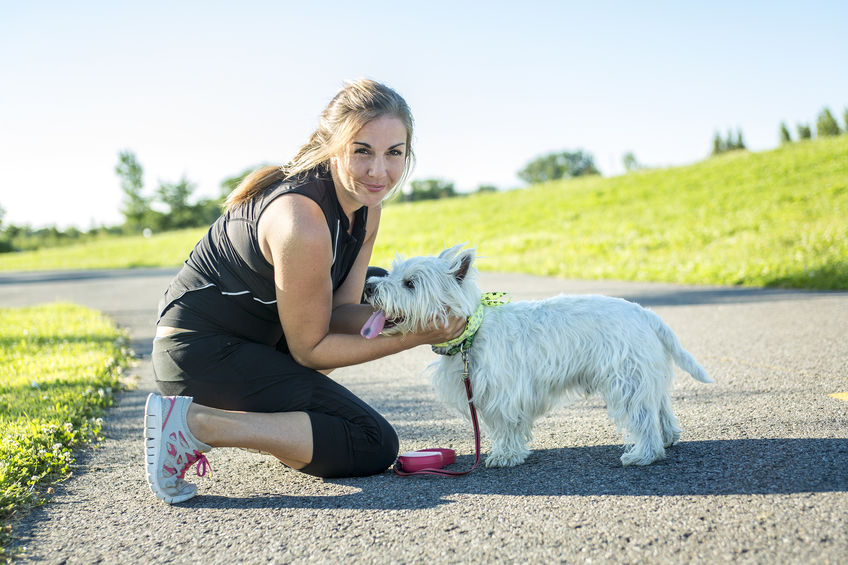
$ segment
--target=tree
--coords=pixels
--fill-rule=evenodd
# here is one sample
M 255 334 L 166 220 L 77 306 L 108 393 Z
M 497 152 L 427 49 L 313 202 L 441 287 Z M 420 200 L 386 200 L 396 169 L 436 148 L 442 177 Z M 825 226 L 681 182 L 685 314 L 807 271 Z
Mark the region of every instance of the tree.
M 414 180 L 410 182 L 410 192 L 402 197 L 404 201 L 412 201 L 433 199 L 448 198 L 456 195 L 456 191 L 452 182 L 439 179 L 423 179 L 421 180 Z
M 741 129 L 737 128 L 735 138 L 732 130 L 728 130 L 726 139 L 722 139 L 718 132 L 715 133 L 713 141 L 713 148 L 712 155 L 717 155 L 726 152 L 735 150 L 746 149 L 746 148 Z
M 799 140 L 810 139 L 812 138 L 812 134 L 810 126 L 805 124 L 798 124 L 797 126 L 798 136 Z
M 723 153 L 727 150 L 724 140 L 721 137 L 718 132 L 716 132 L 713 139 L 713 146 L 712 155 L 717 155 Z
M 733 131 L 729 129 L 727 133 L 727 137 L 724 146 L 726 151 L 730 151 L 742 149 L 746 149 L 742 134 L 741 129 L 737 129 L 735 139 Z
M 539 157 L 528 163 L 518 174 L 519 178 L 530 184 L 545 182 L 559 179 L 590 175 L 600 174 L 594 163 L 593 155 L 580 150 L 575 152 L 569 152 L 553 153 Z
M 168 208 L 167 214 L 163 216 L 159 228 L 163 230 L 178 229 L 189 227 L 194 227 L 195 223 L 193 218 L 192 207 L 188 201 L 196 186 L 184 177 L 177 183 L 160 182 L 156 192 L 159 201 Z
M 746 149 L 746 145 L 743 139 L 743 135 L 741 129 L 737 129 L 737 136 L 736 141 L 733 148 L 737 150 L 742 150 Z
M 206 198 L 198 201 L 193 207 L 193 216 L 195 220 L 195 226 L 208 226 L 215 222 L 222 213 L 222 199 Z
M 845 125 L 845 130 L 847 134 L 848 132 L 848 107 L 846 107 L 843 114 L 843 118 Z
M 824 108 L 817 117 L 816 126 L 817 137 L 830 136 L 838 136 L 841 132 L 840 127 L 828 108 Z
M 267 162 L 259 165 L 245 169 L 239 174 L 224 179 L 221 183 L 221 198 L 222 200 L 226 199 L 233 190 L 252 172 L 268 165 Z
M 781 121 L 780 128 L 780 143 L 783 144 L 791 143 L 792 141 L 790 133 L 785 123 Z
M 638 162 L 633 152 L 628 152 L 622 157 L 622 161 L 625 169 L 628 172 L 639 170 L 641 166 Z
M 144 196 L 142 192 L 143 188 L 143 170 L 136 158 L 134 153 L 128 150 L 119 152 L 119 160 L 115 170 L 121 181 L 121 187 L 124 193 L 124 201 L 121 211 L 125 218 L 125 225 L 129 231 L 141 231 L 145 227 L 144 223 L 150 212 L 150 198 Z
M 6 212 L 4 208 L 0 205 L 0 253 L 4 253 L 9 252 L 14 250 L 14 247 L 12 243 L 11 238 L 7 232 L 3 227 L 3 220 L 5 216 Z
M 477 188 L 476 192 L 480 193 L 484 193 L 497 192 L 498 188 L 494 185 L 484 184 L 485 185 L 481 185 Z
M 189 201 L 197 185 L 184 177 L 177 183 L 161 182 L 156 192 L 158 200 L 168 208 L 167 213 L 153 212 L 156 216 L 156 220 L 152 222 L 150 227 L 159 230 L 175 230 L 193 227 L 207 226 L 214 222 L 221 213 L 221 204 L 219 199 L 205 198 L 193 204 Z

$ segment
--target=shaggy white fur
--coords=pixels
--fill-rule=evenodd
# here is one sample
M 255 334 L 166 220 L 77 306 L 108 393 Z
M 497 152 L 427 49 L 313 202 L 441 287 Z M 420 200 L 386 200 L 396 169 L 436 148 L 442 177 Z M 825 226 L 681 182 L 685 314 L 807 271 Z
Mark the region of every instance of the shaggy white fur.
M 681 430 L 671 408 L 669 393 L 673 378 L 673 361 L 702 383 L 714 382 L 696 360 L 682 348 L 674 333 L 657 315 L 630 301 L 602 296 L 559 296 L 544 300 L 515 302 L 485 308 L 483 321 L 468 352 L 475 406 L 492 445 L 485 464 L 490 467 L 513 466 L 526 461 L 534 422 L 549 411 L 558 401 L 597 393 L 605 399 L 610 418 L 624 435 L 626 447 L 621 464 L 647 465 L 665 456 L 665 449 L 679 440 Z M 388 276 L 368 279 L 365 297 L 389 323 L 376 329 L 388 334 L 413 331 L 444 322 L 449 315 L 470 316 L 480 302 L 481 292 L 477 285 L 473 250 L 455 246 L 434 257 L 397 258 Z M 460 375 L 463 369 L 462 355 L 442 356 L 428 367 L 438 396 L 467 418 L 468 404 Z

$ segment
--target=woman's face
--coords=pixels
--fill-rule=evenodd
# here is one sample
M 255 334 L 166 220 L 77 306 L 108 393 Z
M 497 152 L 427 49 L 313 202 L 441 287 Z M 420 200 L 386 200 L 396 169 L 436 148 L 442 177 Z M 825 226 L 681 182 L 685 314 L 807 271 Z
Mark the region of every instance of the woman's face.
M 347 213 L 351 213 L 362 206 L 377 206 L 400 179 L 405 162 L 407 130 L 402 121 L 395 116 L 385 115 L 370 121 L 357 132 L 342 154 L 332 159 L 332 173 L 340 203 Z

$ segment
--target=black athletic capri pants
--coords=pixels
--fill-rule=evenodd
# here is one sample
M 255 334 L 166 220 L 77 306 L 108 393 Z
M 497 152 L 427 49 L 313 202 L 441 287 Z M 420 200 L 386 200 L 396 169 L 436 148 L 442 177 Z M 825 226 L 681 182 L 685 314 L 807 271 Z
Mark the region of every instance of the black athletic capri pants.
M 163 394 L 192 396 L 198 404 L 221 409 L 270 413 L 302 411 L 309 415 L 313 432 L 313 459 L 300 471 L 320 477 L 366 476 L 382 472 L 392 465 L 398 454 L 398 437 L 392 426 L 375 410 L 351 392 L 322 373 L 298 364 L 290 354 L 269 346 L 226 334 L 194 331 L 178 333 L 154 340 L 152 356 L 153 367 L 158 387 Z M 382 275 L 386 272 L 369 268 L 369 275 Z
M 392 426 L 375 410 L 351 392 L 325 375 L 296 363 L 292 357 L 269 346 L 231 336 L 196 331 L 180 333 L 156 339 L 153 346 L 152 361 L 158 387 L 163 394 L 192 396 L 198 404 L 221 409 L 269 413 L 303 411 L 309 415 L 313 432 L 313 460 L 300 471 L 320 477 L 362 476 L 380 473 L 393 464 L 398 452 L 398 438 Z

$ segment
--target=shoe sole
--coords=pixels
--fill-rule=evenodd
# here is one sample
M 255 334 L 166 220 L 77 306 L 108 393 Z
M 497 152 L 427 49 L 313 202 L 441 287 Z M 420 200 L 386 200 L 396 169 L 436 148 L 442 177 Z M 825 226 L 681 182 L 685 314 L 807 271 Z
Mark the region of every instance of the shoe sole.
M 160 463 L 158 450 L 161 445 L 161 437 L 163 424 L 161 411 L 162 405 L 161 397 L 153 393 L 148 395 L 145 407 L 145 451 L 146 473 L 148 484 L 155 495 L 166 503 L 171 504 L 182 502 L 196 496 L 196 491 L 182 495 L 172 496 L 160 490 L 155 479 Z

